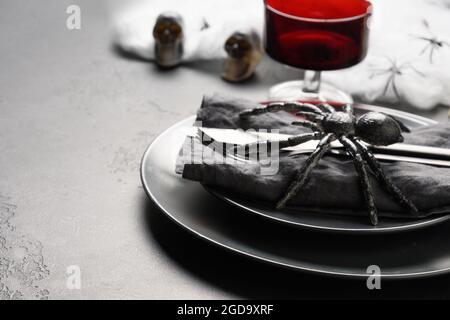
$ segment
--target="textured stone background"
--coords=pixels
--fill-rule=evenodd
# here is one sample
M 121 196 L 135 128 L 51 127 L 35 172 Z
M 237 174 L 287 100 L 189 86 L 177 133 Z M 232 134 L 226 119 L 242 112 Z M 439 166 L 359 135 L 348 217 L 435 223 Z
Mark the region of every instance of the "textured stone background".
M 140 184 L 138 168 L 143 151 L 154 137 L 170 125 L 194 113 L 204 93 L 218 91 L 255 99 L 263 99 L 269 86 L 281 80 L 295 78 L 297 73 L 265 60 L 254 80 L 238 86 L 224 83 L 219 79 L 220 63 L 191 64 L 168 73 L 162 73 L 148 63 L 121 56 L 110 45 L 109 13 L 125 4 L 119 1 L 75 1 L 57 0 L 35 1 L 2 0 L 0 4 L 0 223 L 0 299 L 29 298 L 33 299 L 126 298 L 174 298 L 293 297 L 360 297 L 368 294 L 364 283 L 334 280 L 298 274 L 259 264 L 221 251 L 195 239 L 167 221 L 148 202 Z M 442 277 L 434 280 L 410 282 L 407 288 L 401 284 L 386 284 L 383 297 L 414 296 L 447 297 L 448 286 Z M 65 28 L 66 9 L 69 4 L 80 4 L 82 12 L 82 30 L 70 31 Z M 66 285 L 66 267 L 78 264 L 82 273 L 82 290 L 69 290 Z M 445 122 L 447 110 L 440 109 L 428 115 Z

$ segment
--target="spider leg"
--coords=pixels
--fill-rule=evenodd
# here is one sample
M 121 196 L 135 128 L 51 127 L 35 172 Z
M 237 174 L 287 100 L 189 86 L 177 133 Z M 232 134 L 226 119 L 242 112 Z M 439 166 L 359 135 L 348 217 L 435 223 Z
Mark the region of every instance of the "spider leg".
M 250 116 L 259 115 L 274 112 L 283 111 L 290 112 L 301 111 L 303 106 L 303 104 L 293 102 L 290 102 L 286 103 L 276 103 L 268 104 L 268 105 L 264 107 L 247 110 L 240 113 L 240 117 L 243 118 Z
M 373 79 L 374 78 L 391 72 L 390 69 L 375 69 L 371 71 L 373 71 L 373 72 L 369 77 L 369 79 Z
M 320 103 L 319 102 L 318 106 L 323 112 L 328 113 L 333 113 L 337 111 L 329 104 L 324 102 Z
M 325 135 L 321 132 L 317 131 L 318 132 L 308 133 L 302 134 L 290 137 L 287 139 L 278 141 L 278 151 L 284 148 L 291 147 L 307 142 L 311 140 L 316 140 L 320 139 Z M 261 141 L 253 143 L 233 147 L 234 151 L 238 151 L 244 149 L 245 156 L 249 155 L 251 150 L 259 150 L 257 149 L 260 145 L 265 144 L 270 145 L 274 141 Z
M 384 58 L 393 66 L 397 65 L 396 64 L 396 60 L 386 55 L 384 55 Z
M 401 97 L 399 92 L 397 88 L 396 82 L 395 81 L 395 77 L 393 77 L 392 80 L 392 86 L 394 93 L 398 100 L 401 100 Z
M 301 126 L 310 129 L 314 131 L 321 131 L 320 127 L 316 124 L 310 121 L 296 121 L 291 123 L 291 124 L 297 126 Z
M 426 44 L 422 50 L 421 49 L 420 55 L 424 54 L 430 46 L 431 44 L 429 43 L 427 44 Z M 429 41 L 429 39 L 425 38 L 423 39 Z
M 403 68 L 409 68 L 415 72 L 419 75 L 423 77 L 427 76 L 422 72 L 416 68 L 410 63 L 406 63 L 401 66 Z
M 386 85 L 384 87 L 382 95 L 385 96 L 387 94 L 388 90 L 391 85 L 393 81 L 394 75 L 390 75 L 387 80 Z
M 297 116 L 301 116 L 305 117 L 308 121 L 316 122 L 317 121 L 322 121 L 325 117 L 325 116 L 314 113 L 303 111 L 301 111 L 296 113 Z
M 309 157 L 303 165 L 299 172 L 295 176 L 286 193 L 279 201 L 276 206 L 277 209 L 281 209 L 285 207 L 288 201 L 290 201 L 306 183 L 308 179 L 311 172 L 318 163 L 323 156 L 330 148 L 330 144 L 335 138 L 333 134 L 327 134 L 320 142 L 317 148 Z
M 340 141 L 344 146 L 353 159 L 354 166 L 358 174 L 360 181 L 366 205 L 369 213 L 369 217 L 371 222 L 374 226 L 378 224 L 377 207 L 376 209 L 372 187 L 370 182 L 368 173 L 366 168 L 366 164 L 363 159 L 356 145 L 346 137 L 341 137 Z
M 412 212 L 418 212 L 418 209 L 386 175 L 382 169 L 381 165 L 368 148 L 357 139 L 353 138 L 349 139 L 357 146 L 365 160 L 377 178 L 384 186 L 394 199 L 406 208 Z
M 299 104 L 299 109 L 298 107 L 299 112 L 305 111 L 308 112 L 315 113 L 319 115 L 325 116 L 325 112 L 318 107 L 312 104 L 306 103 L 302 104 Z
M 430 42 L 430 38 L 429 37 L 421 36 L 412 36 L 420 40 L 427 41 L 425 42 Z
M 435 52 L 436 46 L 434 45 L 432 45 L 430 49 L 429 60 L 430 64 L 433 64 L 434 50 Z
M 315 131 L 317 132 L 303 134 L 295 136 L 289 138 L 284 142 L 279 142 L 280 148 L 283 148 L 295 146 L 306 142 L 312 140 L 316 140 L 321 139 L 324 137 L 324 133 L 323 133 L 319 131 Z

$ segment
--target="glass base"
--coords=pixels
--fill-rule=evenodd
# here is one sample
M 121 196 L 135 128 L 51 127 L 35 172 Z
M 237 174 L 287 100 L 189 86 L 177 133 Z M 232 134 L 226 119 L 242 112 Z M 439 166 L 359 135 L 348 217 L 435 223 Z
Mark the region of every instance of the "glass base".
M 269 93 L 269 100 L 290 100 L 313 101 L 318 101 L 316 100 L 324 101 L 341 103 L 345 104 L 354 102 L 351 96 L 341 91 L 329 84 L 322 82 L 320 86 L 320 90 L 318 94 L 316 93 L 311 93 L 302 91 L 303 85 L 303 81 L 290 81 L 281 83 L 274 86 L 270 88 Z

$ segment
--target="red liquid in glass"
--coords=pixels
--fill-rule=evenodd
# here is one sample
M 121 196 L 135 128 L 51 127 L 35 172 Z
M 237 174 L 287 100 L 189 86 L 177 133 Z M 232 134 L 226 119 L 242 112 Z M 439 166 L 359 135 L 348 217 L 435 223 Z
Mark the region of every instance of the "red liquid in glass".
M 364 0 L 266 0 L 266 34 L 265 41 L 266 51 L 271 57 L 280 62 L 298 68 L 312 70 L 335 70 L 350 67 L 360 62 L 366 56 L 368 41 L 368 13 L 371 6 L 369 2 Z

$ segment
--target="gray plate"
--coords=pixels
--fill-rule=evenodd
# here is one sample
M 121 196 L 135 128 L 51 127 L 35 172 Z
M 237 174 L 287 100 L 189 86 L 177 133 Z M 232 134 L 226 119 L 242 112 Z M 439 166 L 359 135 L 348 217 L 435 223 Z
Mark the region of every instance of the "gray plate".
M 163 212 L 181 226 L 196 235 L 212 243 L 233 251 L 262 261 L 300 270 L 332 275 L 359 277 L 367 277 L 366 270 L 369 265 L 377 265 L 381 267 L 382 277 L 395 278 L 428 276 L 445 272 L 450 269 L 450 243 L 448 239 L 450 232 L 450 226 L 445 223 L 411 232 L 376 234 L 351 234 L 310 231 L 271 221 L 256 215 L 244 214 L 242 210 L 238 210 L 213 196 L 198 183 L 185 180 L 174 173 L 176 157 L 189 127 L 193 121 L 193 116 L 178 123 L 161 134 L 149 147 L 143 157 L 141 168 L 141 176 L 144 188 L 149 196 Z
M 382 218 L 377 226 L 371 226 L 366 217 L 341 216 L 312 213 L 304 211 L 289 212 L 276 210 L 267 205 L 243 199 L 209 187 L 205 186 L 206 189 L 219 198 L 237 207 L 246 211 L 278 222 L 285 223 L 301 227 L 337 232 L 367 233 L 394 232 L 402 231 L 429 226 L 449 219 L 450 215 L 432 217 L 425 219 L 418 220 L 396 219 Z M 359 115 L 371 111 L 383 112 L 394 116 L 406 124 L 412 130 L 436 123 L 434 121 L 423 117 L 391 109 L 374 106 L 359 104 L 355 104 L 355 114 Z

